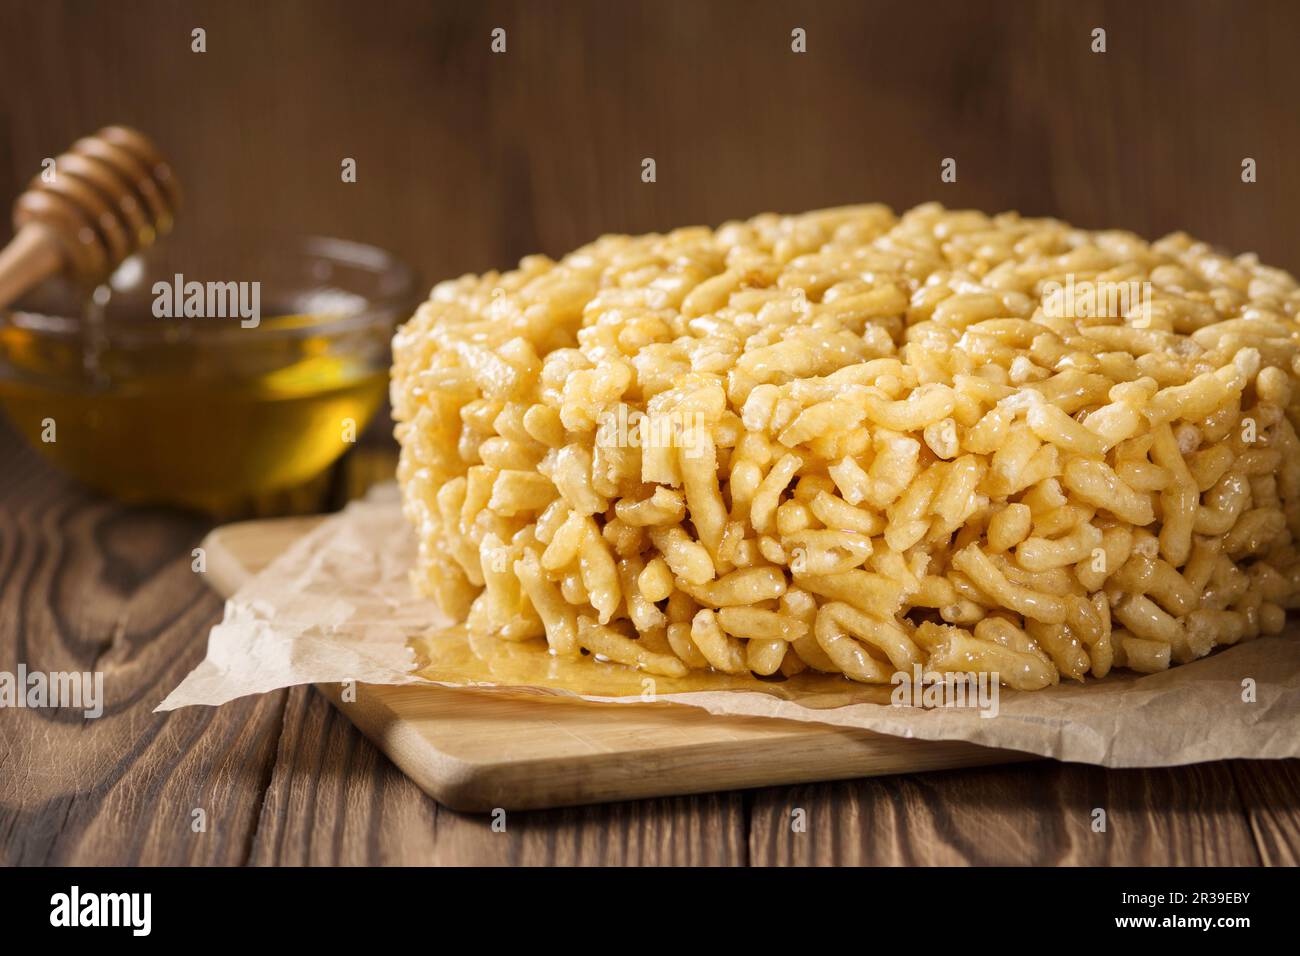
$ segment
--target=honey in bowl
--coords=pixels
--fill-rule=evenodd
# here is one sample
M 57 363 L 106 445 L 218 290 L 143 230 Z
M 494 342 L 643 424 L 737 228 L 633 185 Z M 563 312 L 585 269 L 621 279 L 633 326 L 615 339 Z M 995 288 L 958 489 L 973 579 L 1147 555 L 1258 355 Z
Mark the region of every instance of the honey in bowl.
M 0 406 L 19 431 L 57 466 L 93 488 L 128 502 L 171 504 L 221 513 L 250 498 L 298 486 L 319 474 L 350 447 L 383 402 L 387 382 L 388 340 L 408 306 L 412 287 L 410 272 L 376 249 L 334 240 L 312 239 L 260 259 L 252 275 L 259 277 L 262 317 L 255 324 L 229 318 L 158 318 L 153 307 L 155 281 L 172 279 L 171 267 L 138 263 L 78 309 L 73 291 L 53 287 L 0 319 Z

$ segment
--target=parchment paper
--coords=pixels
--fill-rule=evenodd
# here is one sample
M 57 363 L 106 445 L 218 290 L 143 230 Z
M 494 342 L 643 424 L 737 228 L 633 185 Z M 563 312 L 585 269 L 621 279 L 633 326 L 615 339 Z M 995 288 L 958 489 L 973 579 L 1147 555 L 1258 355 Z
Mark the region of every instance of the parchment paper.
M 1257 639 L 1153 676 L 1119 672 L 1101 681 L 1069 682 L 1031 694 L 1001 690 L 997 717 L 987 720 L 974 709 L 897 707 L 887 703 L 889 688 L 870 688 L 837 679 L 846 689 L 841 707 L 832 696 L 747 679 L 719 677 L 718 690 L 658 693 L 655 699 L 699 707 L 713 713 L 775 717 L 855 727 L 905 737 L 960 740 L 1066 760 L 1118 767 L 1167 766 L 1228 758 L 1300 758 L 1300 642 L 1292 630 L 1286 636 Z M 430 682 L 417 649 L 422 643 L 460 650 L 432 672 L 435 684 L 503 687 L 479 661 L 460 674 L 456 660 L 473 661 L 468 640 L 408 583 L 416 542 L 401 513 L 396 487 L 387 484 L 316 528 L 245 585 L 227 602 L 223 621 L 211 630 L 206 658 L 157 708 L 164 711 L 191 705 L 218 705 L 239 697 L 305 683 L 408 684 Z M 564 671 L 551 671 L 547 679 L 530 686 L 548 693 L 564 693 Z M 640 698 L 585 694 L 586 699 L 637 704 Z M 1245 680 L 1254 680 L 1254 702 L 1246 700 Z

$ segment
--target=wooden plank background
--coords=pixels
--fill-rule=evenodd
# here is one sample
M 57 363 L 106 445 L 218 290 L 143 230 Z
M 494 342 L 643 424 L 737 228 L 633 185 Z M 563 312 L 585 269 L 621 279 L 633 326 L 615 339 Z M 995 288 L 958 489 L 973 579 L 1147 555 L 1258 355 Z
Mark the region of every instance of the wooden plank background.
M 110 121 L 133 123 L 157 138 L 188 184 L 188 203 L 174 241 L 190 247 L 254 236 L 266 228 L 333 234 L 392 247 L 427 280 L 510 265 L 527 252 L 560 254 L 606 231 L 637 232 L 864 200 L 881 200 L 901 209 L 936 197 L 950 205 L 1060 216 L 1085 227 L 1125 227 L 1151 237 L 1181 228 L 1232 251 L 1257 251 L 1266 262 L 1300 271 L 1295 235 L 1300 206 L 1297 186 L 1300 3 L 1256 0 L 927 0 L 916 2 L 725 0 L 532 0 L 472 2 L 309 0 L 122 0 L 0 0 L 0 184 L 10 196 L 74 139 Z M 507 30 L 507 53 L 491 54 L 488 34 L 496 26 Z M 943 157 L 958 159 L 957 183 L 939 182 Z M 358 182 L 340 182 L 342 158 L 358 160 Z M 643 157 L 657 159 L 657 183 L 639 181 Z M 1107 29 L 1107 53 L 1090 53 L 1091 30 Z M 1242 184 L 1240 162 L 1257 159 L 1259 182 Z M 790 31 L 807 30 L 808 53 L 791 53 Z M 206 29 L 207 53 L 191 53 L 191 29 Z
M 254 239 L 267 229 L 335 234 L 394 248 L 427 280 L 509 264 L 530 251 L 559 254 L 596 235 L 871 199 L 902 208 L 925 200 L 1061 216 L 1085 226 L 1124 226 L 1151 237 L 1176 228 L 1297 271 L 1300 58 L 1294 56 L 1300 5 L 1287 2 L 926 2 L 490 2 L 477 4 L 125 0 L 115 3 L 0 1 L 0 184 L 10 196 L 71 140 L 110 121 L 133 123 L 157 137 L 183 175 L 190 196 L 174 241 L 181 250 Z M 189 569 L 189 553 L 211 524 L 198 516 L 122 506 L 90 495 L 47 467 L 0 421 L 0 670 L 104 670 L 109 707 L 90 723 L 60 711 L 0 710 L 0 863 L 703 863 L 1114 863 L 1289 864 L 1300 862 L 1300 763 L 1235 762 L 1157 771 L 1121 771 L 1048 763 L 510 815 L 505 832 L 430 802 L 313 690 L 301 689 L 163 716 L 150 711 L 198 660 L 221 603 Z M 356 455 L 326 491 L 355 490 L 373 470 Z M 489 30 L 507 28 L 508 53 L 489 54 Z M 939 183 L 939 160 L 958 159 L 958 183 Z M 808 54 L 790 53 L 790 29 L 808 30 Z M 1240 182 L 1242 157 L 1259 161 L 1259 183 Z M 1107 29 L 1108 53 L 1089 53 L 1090 30 Z M 340 183 L 339 162 L 357 158 L 359 182 Z M 640 160 L 656 158 L 658 182 L 640 182 Z M 192 28 L 206 29 L 208 53 L 190 52 Z M 1108 810 L 1106 834 L 1090 829 L 1095 807 Z M 206 812 L 207 832 L 192 832 L 194 810 Z M 807 816 L 806 833 L 791 829 L 796 810 Z

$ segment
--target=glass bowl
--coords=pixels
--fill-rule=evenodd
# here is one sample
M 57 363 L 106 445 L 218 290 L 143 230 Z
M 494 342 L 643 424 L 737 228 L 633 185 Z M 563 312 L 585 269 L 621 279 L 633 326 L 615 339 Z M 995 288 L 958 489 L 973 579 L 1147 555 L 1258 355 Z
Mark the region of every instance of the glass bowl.
M 186 256 L 184 268 L 160 247 L 126 261 L 107 283 L 91 293 L 51 282 L 0 316 L 0 405 L 26 439 L 56 465 L 89 486 L 127 502 L 178 505 L 213 512 L 229 511 L 234 502 L 299 486 L 321 473 L 354 443 L 385 398 L 391 333 L 413 305 L 414 279 L 409 269 L 381 249 L 337 239 L 299 236 Z M 246 306 L 261 305 L 256 322 L 251 307 L 240 312 L 224 290 L 242 289 Z M 183 294 L 205 289 L 220 282 L 214 297 Z

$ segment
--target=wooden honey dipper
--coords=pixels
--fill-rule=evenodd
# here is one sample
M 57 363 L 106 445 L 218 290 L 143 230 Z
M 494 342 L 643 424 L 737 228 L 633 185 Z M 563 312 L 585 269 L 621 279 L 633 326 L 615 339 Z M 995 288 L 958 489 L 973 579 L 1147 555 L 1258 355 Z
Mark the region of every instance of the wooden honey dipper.
M 173 170 L 148 138 L 134 129 L 114 124 L 76 142 L 69 151 L 54 159 L 54 177 L 37 176 L 15 203 L 13 219 L 16 235 L 0 254 L 0 311 L 34 287 L 58 273 L 67 273 L 88 287 L 102 281 L 128 256 L 152 244 L 158 235 L 169 232 L 182 196 Z

